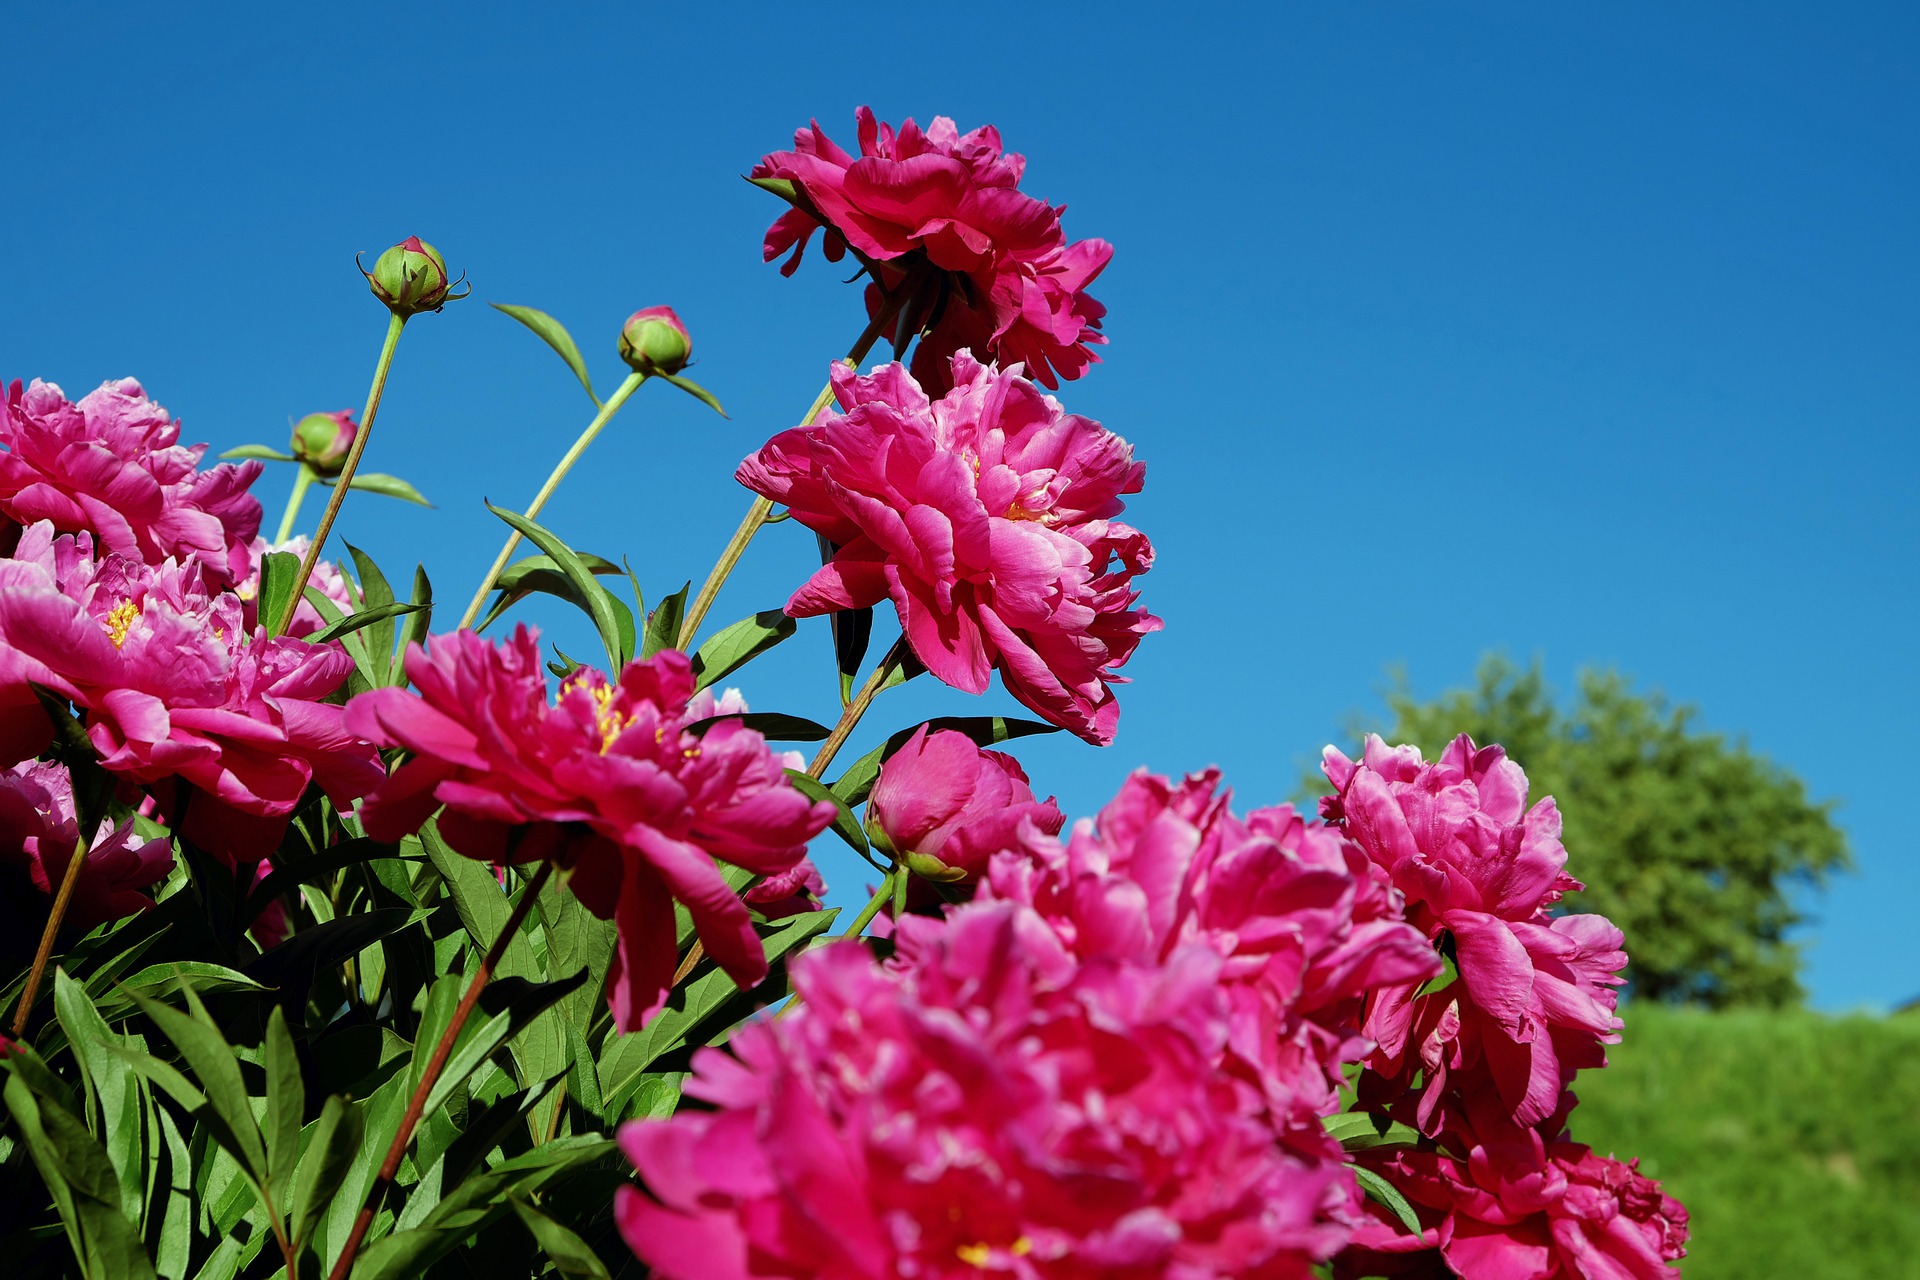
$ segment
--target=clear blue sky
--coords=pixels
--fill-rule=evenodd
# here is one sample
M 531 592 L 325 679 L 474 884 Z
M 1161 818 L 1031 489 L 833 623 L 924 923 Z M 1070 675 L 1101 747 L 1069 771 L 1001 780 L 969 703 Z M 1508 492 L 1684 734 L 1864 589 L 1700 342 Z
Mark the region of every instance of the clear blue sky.
M 999 124 L 1039 196 L 1071 204 L 1067 230 L 1119 246 L 1095 293 L 1111 307 L 1109 359 L 1063 398 L 1132 440 L 1150 475 L 1132 516 L 1160 549 L 1145 597 L 1169 625 L 1140 648 L 1116 746 L 1099 752 L 1060 736 L 1020 745 L 1038 784 L 1085 814 L 1137 763 L 1172 772 L 1220 762 L 1246 805 L 1277 800 L 1399 662 L 1425 694 L 1465 682 L 1483 650 L 1542 655 L 1562 688 L 1581 664 L 1614 664 L 1688 702 L 1840 801 L 1860 870 L 1813 903 L 1811 981 L 1820 1007 L 1884 1006 L 1920 992 L 1912 767 L 1903 754 L 1917 719 L 1920 230 L 1917 10 L 1904 5 L 1185 5 L 859 7 L 576 3 L 563 5 L 17 6 L 8 12 L 0 126 L 11 177 L 0 205 L 0 378 L 47 376 L 77 394 L 111 376 L 138 375 L 199 441 L 283 443 L 288 415 L 360 404 L 385 318 L 354 272 L 353 254 L 422 234 L 474 281 L 475 299 L 408 328 L 367 466 L 407 475 L 441 504 L 431 513 L 367 498 L 349 505 L 346 531 L 399 576 L 425 557 L 455 617 L 501 533 L 478 499 L 522 505 L 591 409 L 563 365 L 482 300 L 536 304 L 568 323 L 609 385 L 617 323 L 639 305 L 671 303 L 693 327 L 702 378 L 733 412 L 725 423 L 664 386 L 647 387 L 564 490 L 551 523 L 582 549 L 633 557 L 651 596 L 703 574 L 745 505 L 730 468 L 798 415 L 862 321 L 855 294 L 815 257 L 789 282 L 757 257 L 775 202 L 737 177 L 811 116 L 849 136 L 853 108 Z M 825 624 L 812 623 L 747 683 L 756 707 L 833 717 Z M 790 524 L 764 534 L 715 613 L 722 622 L 777 603 L 812 565 L 811 537 Z M 913 686 L 881 702 L 867 740 L 915 715 L 976 710 L 962 694 Z M 858 868 L 827 854 L 843 898 L 858 892 Z M 273 472 L 261 492 L 273 521 L 287 476 Z M 591 644 L 570 621 L 557 634 L 577 653 Z

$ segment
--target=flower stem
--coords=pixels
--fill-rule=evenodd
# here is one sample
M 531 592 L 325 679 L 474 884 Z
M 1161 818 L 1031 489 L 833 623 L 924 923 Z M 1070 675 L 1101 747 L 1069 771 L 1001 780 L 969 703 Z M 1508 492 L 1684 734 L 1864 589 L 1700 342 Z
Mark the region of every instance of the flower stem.
M 292 535 L 296 520 L 308 490 L 316 478 L 315 473 L 305 461 L 298 463 L 292 490 L 274 539 L 276 545 L 285 543 Z
M 893 646 L 843 712 L 839 721 L 807 769 L 808 776 L 819 779 L 891 675 L 903 664 L 908 650 L 904 635 Z
M 57 934 L 78 881 L 80 869 L 90 849 L 91 841 L 85 818 L 75 807 L 79 836 L 54 901 L 12 1023 L 11 1035 L 17 1039 L 23 1034 L 37 993 L 50 959 Z
M 330 1280 L 346 1280 L 356 1255 L 395 1177 L 431 1094 L 475 1005 L 510 943 L 522 927 L 552 871 L 553 863 L 542 861 L 480 965 L 447 1026 L 435 1046 L 406 1109 L 397 1132 L 330 1275 Z
M 773 505 L 771 500 L 757 496 L 745 517 L 708 576 L 687 612 L 675 647 L 687 650 L 722 588 L 758 529 L 770 521 Z M 862 332 L 845 357 L 845 363 L 857 368 L 896 317 L 912 291 L 904 287 L 895 292 Z M 833 390 L 830 379 L 818 395 L 800 424 L 802 428 L 811 427 L 832 400 Z
M 304 596 L 304 591 L 318 561 L 368 442 L 397 344 L 406 320 L 405 315 L 395 312 L 390 315 L 390 322 L 376 366 L 361 424 L 341 471 L 334 481 L 333 490 L 296 578 L 296 588 L 290 595 L 281 617 L 269 621 L 269 635 L 276 636 L 284 634 Z
M 557 464 L 523 515 L 530 520 L 536 517 L 566 476 L 616 412 L 647 378 L 646 374 L 636 371 L 629 374 L 618 389 L 606 400 L 597 414 Z M 467 629 L 478 615 L 487 595 L 508 563 L 510 557 L 523 538 L 517 530 L 510 534 L 462 617 L 456 629 Z
M 883 881 L 875 893 L 839 940 L 856 939 L 895 895 L 897 884 L 904 884 L 907 873 L 905 867 L 897 867 Z

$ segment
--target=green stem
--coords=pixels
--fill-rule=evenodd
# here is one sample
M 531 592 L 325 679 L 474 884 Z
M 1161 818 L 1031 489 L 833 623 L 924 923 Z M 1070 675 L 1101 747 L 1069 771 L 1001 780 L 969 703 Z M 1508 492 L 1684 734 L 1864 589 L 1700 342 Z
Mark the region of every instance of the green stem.
M 298 462 L 292 490 L 273 541 L 275 545 L 284 544 L 292 535 L 296 520 L 308 490 L 316 478 L 316 474 L 306 462 Z
M 889 677 L 904 661 L 907 650 L 907 640 L 903 637 L 897 641 L 871 675 L 865 684 L 846 707 L 831 734 L 822 745 L 806 772 L 816 780 L 820 778 Z
M 879 888 L 839 940 L 856 939 L 894 896 L 896 883 L 904 883 L 907 873 L 904 867 L 898 867 L 883 880 Z
M 537 516 L 565 477 L 617 411 L 647 378 L 646 374 L 636 371 L 631 373 L 621 385 L 604 403 L 596 415 L 555 467 L 523 515 L 530 521 Z M 510 534 L 455 629 L 467 629 L 478 615 L 487 595 L 508 563 L 510 557 L 523 536 L 516 530 Z
M 687 612 L 679 634 L 676 647 L 687 650 L 709 610 L 758 529 L 769 522 L 773 508 L 772 501 L 757 495 L 747 514 L 719 558 Z M 848 352 L 844 362 L 857 368 L 893 321 L 913 290 L 903 285 L 870 322 Z M 832 401 L 833 389 L 831 379 L 818 395 L 800 424 L 803 429 L 812 426 Z
M 22 1036 L 52 953 L 55 940 L 79 878 L 80 869 L 90 849 L 90 832 L 85 825 L 84 816 L 77 813 L 76 817 L 81 819 L 79 837 L 55 898 L 13 1020 L 11 1034 L 16 1039 Z
M 395 312 L 390 315 L 390 322 L 376 366 L 361 424 L 341 472 L 335 479 L 332 493 L 295 580 L 296 588 L 289 596 L 281 617 L 269 622 L 271 636 L 283 635 L 304 596 L 304 591 L 318 561 L 368 442 L 397 344 L 406 320 L 405 316 Z
M 435 1046 L 406 1109 L 399 1128 L 330 1275 L 330 1280 L 346 1280 L 356 1255 L 397 1173 L 429 1098 L 475 1005 L 512 939 L 521 928 L 552 871 L 554 863 L 543 861 L 523 890 L 500 933 L 482 961 L 472 981 Z

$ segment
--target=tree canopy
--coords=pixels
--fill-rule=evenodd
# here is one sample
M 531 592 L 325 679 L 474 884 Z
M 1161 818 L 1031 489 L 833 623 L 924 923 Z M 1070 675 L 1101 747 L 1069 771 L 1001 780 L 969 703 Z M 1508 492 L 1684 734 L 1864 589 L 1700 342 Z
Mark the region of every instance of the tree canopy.
M 1481 743 L 1500 742 L 1529 774 L 1532 800 L 1553 794 L 1563 815 L 1570 871 L 1591 887 L 1566 899 L 1567 910 L 1599 912 L 1621 926 L 1628 939 L 1631 990 L 1638 996 L 1716 1006 L 1782 1006 L 1801 1000 L 1799 948 L 1786 936 L 1804 917 L 1794 904 L 1794 888 L 1818 886 L 1851 864 L 1845 835 L 1833 819 L 1835 800 L 1813 801 L 1800 777 L 1735 740 L 1696 727 L 1697 708 L 1671 705 L 1659 691 L 1638 692 L 1616 671 L 1582 671 L 1573 703 L 1563 708 L 1536 663 L 1524 669 L 1502 656 L 1489 656 L 1480 665 L 1475 686 L 1422 702 L 1401 679 L 1387 699 L 1394 719 L 1386 739 L 1417 744 L 1431 757 L 1462 731 Z

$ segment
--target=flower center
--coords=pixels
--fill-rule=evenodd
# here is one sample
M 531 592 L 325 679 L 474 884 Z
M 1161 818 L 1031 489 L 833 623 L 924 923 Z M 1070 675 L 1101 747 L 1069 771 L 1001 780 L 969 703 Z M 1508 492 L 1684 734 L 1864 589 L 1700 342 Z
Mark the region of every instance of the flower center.
M 133 624 L 140 616 L 140 608 L 131 598 L 123 601 L 112 610 L 103 621 L 110 639 L 116 649 L 122 647 Z
M 627 718 L 610 707 L 617 689 L 611 685 L 601 685 L 592 690 L 596 706 L 596 724 L 601 735 L 600 753 L 605 755 L 628 724 Z
M 958 1246 L 955 1251 L 959 1260 L 969 1266 L 984 1269 L 992 1259 L 993 1249 L 983 1241 L 971 1244 Z M 1030 1238 L 1024 1235 L 1016 1239 L 1007 1251 L 1017 1257 L 1022 1257 L 1031 1252 L 1033 1246 Z

